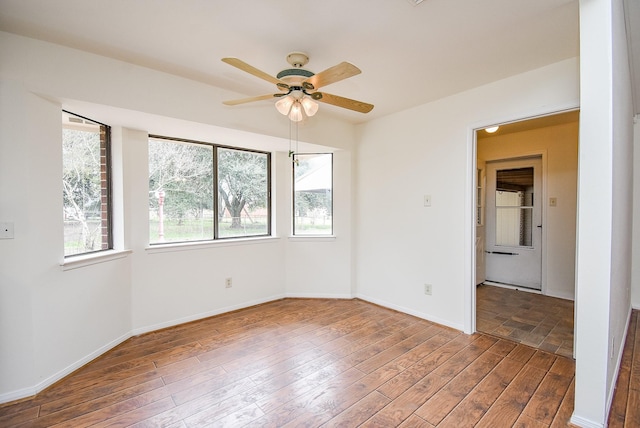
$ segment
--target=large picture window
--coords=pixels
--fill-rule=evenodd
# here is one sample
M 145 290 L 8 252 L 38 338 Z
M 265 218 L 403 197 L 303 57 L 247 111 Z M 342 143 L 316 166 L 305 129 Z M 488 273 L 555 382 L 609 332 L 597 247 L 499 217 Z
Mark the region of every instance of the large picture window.
M 332 154 L 295 154 L 293 165 L 294 189 L 293 206 L 294 214 L 293 235 L 333 235 L 333 229 L 332 216 L 333 212 L 332 201 Z
M 63 180 L 64 253 L 65 257 L 112 249 L 111 222 L 110 157 L 110 127 L 63 110 L 62 117 Z
M 270 234 L 269 174 L 270 154 L 239 149 L 225 148 L 201 142 L 178 140 L 152 136 L 149 140 L 149 223 L 151 244 L 210 240 L 237 237 L 262 236 Z

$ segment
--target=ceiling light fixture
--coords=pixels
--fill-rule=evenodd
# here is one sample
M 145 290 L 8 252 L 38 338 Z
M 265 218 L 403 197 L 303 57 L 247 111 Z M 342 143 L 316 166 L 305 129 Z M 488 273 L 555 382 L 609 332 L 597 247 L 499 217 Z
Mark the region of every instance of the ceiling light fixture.
M 276 108 L 282 115 L 287 115 L 291 121 L 297 122 L 301 121 L 306 117 L 311 117 L 315 115 L 319 108 L 318 103 L 311 99 L 309 94 L 301 87 L 293 87 L 291 91 L 287 94 L 283 94 L 281 99 L 275 103 Z
M 499 128 L 499 126 L 493 126 L 491 127 L 485 128 L 485 131 L 488 133 L 495 133 Z

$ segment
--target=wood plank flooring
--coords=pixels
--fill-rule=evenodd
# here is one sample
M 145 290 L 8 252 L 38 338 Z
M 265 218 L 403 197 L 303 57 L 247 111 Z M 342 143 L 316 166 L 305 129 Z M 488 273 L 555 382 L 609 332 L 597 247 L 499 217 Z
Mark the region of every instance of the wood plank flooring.
M 640 427 L 640 316 L 638 311 L 633 311 L 628 329 L 621 363 L 608 422 L 609 428 L 623 428 Z
M 358 300 L 285 299 L 132 338 L 34 397 L 0 406 L 0 426 L 18 427 L 182 427 L 316 427 L 393 427 L 473 426 L 488 427 L 566 427 L 573 410 L 574 360 L 485 334 L 466 335 L 446 327 Z M 627 388 L 629 400 L 636 400 L 638 382 Z M 637 374 L 637 362 L 627 368 Z

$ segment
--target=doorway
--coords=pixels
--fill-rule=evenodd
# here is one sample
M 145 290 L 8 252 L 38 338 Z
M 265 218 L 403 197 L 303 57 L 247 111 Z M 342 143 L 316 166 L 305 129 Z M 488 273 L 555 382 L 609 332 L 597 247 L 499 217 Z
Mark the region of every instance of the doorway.
M 542 194 L 542 166 L 541 155 L 528 158 L 493 161 L 487 163 L 486 223 L 485 274 L 487 281 L 541 290 L 542 266 L 542 220 L 540 195 Z
M 576 240 L 575 232 L 577 203 L 578 110 L 521 121 L 500 126 L 497 132 L 490 134 L 485 129 L 475 130 L 476 152 L 474 182 L 477 190 L 474 197 L 475 237 L 475 288 L 472 294 L 474 301 L 476 330 L 564 356 L 572 356 L 574 336 L 575 258 Z

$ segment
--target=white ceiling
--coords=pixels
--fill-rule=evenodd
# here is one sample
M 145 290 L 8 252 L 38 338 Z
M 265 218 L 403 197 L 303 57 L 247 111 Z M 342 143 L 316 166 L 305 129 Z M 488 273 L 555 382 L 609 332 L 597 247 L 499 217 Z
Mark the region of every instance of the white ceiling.
M 238 98 L 276 92 L 273 85 L 221 62 L 222 57 L 236 57 L 272 75 L 287 67 L 286 56 L 290 51 L 304 51 L 311 57 L 307 68 L 316 73 L 345 60 L 360 67 L 362 74 L 323 88 L 327 92 L 375 104 L 374 110 L 366 115 L 322 104 L 323 114 L 332 114 L 355 123 L 386 115 L 525 71 L 577 56 L 579 51 L 578 0 L 426 0 L 416 6 L 409 0 L 163 0 L 0 0 L 0 30 L 40 39 L 107 56 L 218 86 L 237 92 Z

